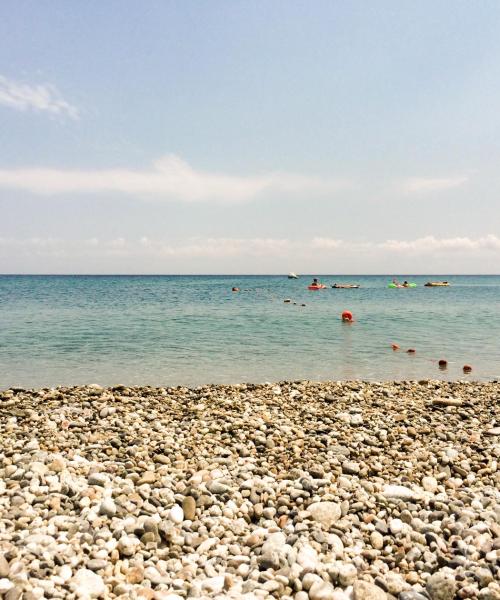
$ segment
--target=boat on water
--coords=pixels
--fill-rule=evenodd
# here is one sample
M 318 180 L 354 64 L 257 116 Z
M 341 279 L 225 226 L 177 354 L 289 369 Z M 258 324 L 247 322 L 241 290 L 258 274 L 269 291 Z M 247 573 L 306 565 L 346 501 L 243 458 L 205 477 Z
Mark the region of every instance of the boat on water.
M 298 275 L 294 274 L 296 273 L 290 272 L 288 275 L 288 279 L 298 279 Z
M 426 287 L 447 287 L 450 285 L 449 282 L 445 281 L 431 281 L 433 282 L 428 282 L 423 285 Z
M 360 285 L 358 284 L 338 284 L 336 283 L 331 286 L 334 289 L 356 289 L 360 288 Z

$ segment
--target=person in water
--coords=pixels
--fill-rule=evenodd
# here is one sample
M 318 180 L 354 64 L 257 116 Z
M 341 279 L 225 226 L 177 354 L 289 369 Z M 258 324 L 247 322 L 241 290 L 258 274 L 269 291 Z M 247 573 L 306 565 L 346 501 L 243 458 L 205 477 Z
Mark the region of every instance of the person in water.
M 403 287 L 408 287 L 409 285 L 410 284 L 406 281 L 403 282 Z
M 314 278 L 312 283 L 311 286 L 318 287 L 321 285 L 317 278 Z

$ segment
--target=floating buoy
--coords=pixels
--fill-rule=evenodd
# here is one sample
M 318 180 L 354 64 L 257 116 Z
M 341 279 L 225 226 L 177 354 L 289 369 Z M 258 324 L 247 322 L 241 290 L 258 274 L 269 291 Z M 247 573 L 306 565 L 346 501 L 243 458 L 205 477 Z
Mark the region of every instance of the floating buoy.
M 392 345 L 391 343 L 392 350 L 395 351 L 399 350 L 400 348 L 400 346 L 398 344 L 394 343 Z
M 472 366 L 468 365 L 464 365 L 463 368 L 463 372 L 466 373 L 470 373 L 472 370 Z
M 440 359 L 438 362 L 439 367 L 443 369 L 447 367 L 447 361 L 444 359 Z
M 239 288 L 235 287 L 233 287 L 232 290 L 232 292 L 239 292 L 240 290 Z
M 416 352 L 416 350 L 412 348 L 411 348 L 407 350 L 407 354 L 408 353 L 412 354 Z
M 343 310 L 341 317 L 343 322 L 352 322 L 353 320 L 353 316 L 351 312 L 347 310 L 345 310 L 344 312 Z

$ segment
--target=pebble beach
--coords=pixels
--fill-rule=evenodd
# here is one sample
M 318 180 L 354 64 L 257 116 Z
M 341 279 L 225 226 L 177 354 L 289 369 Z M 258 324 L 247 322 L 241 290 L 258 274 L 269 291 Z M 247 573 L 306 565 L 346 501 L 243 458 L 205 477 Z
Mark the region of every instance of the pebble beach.
M 14 388 L 0 392 L 0 596 L 8 600 L 52 598 L 105 598 L 171 600 L 190 598 L 221 598 L 307 600 L 452 600 L 456 598 L 500 600 L 500 384 L 424 380 L 383 383 L 309 381 L 169 388 L 87 386 L 32 390 Z

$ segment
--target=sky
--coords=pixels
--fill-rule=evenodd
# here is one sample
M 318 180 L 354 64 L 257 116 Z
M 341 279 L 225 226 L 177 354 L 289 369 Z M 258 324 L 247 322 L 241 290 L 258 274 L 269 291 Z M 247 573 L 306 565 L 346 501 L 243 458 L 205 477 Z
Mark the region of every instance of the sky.
M 185 0 L 132 1 L 4 0 L 0 4 L 0 273 L 389 273 L 500 273 L 500 3 L 496 0 L 342 0 L 212 0 L 208 2 Z

